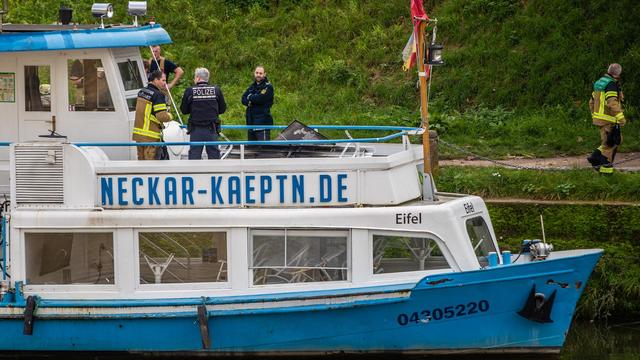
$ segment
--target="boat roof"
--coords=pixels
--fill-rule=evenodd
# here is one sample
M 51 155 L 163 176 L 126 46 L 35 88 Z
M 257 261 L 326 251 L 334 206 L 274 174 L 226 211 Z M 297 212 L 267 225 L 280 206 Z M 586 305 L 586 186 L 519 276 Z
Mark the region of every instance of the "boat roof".
M 3 25 L 3 31 L 0 35 L 0 52 L 43 51 L 66 50 L 101 48 L 114 48 L 148 46 L 166 44 L 173 42 L 168 33 L 158 24 L 138 26 L 113 26 L 102 29 L 94 26 L 90 28 L 83 26 L 39 25 L 35 26 L 21 25 Z

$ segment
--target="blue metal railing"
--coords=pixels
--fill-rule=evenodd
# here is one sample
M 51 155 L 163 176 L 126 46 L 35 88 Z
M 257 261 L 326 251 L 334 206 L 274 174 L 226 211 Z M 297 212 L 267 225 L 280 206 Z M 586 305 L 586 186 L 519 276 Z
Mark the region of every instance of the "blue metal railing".
M 382 142 L 401 137 L 407 134 L 405 132 L 400 132 L 383 137 L 351 139 L 303 140 L 285 140 L 257 141 L 207 141 L 185 142 L 94 142 L 75 142 L 71 144 L 82 147 L 90 146 L 103 147 L 140 146 L 162 146 L 211 145 L 308 145 L 323 144 L 352 143 L 356 142 L 369 143 Z
M 381 137 L 316 140 L 281 140 L 259 141 L 210 141 L 188 142 L 72 142 L 73 145 L 84 147 L 88 146 L 105 147 L 148 146 L 163 146 L 216 145 L 310 145 L 360 142 L 361 143 L 369 143 L 384 142 L 407 135 L 411 132 L 422 132 L 422 128 L 398 126 L 371 126 L 349 125 L 310 125 L 309 128 L 331 130 L 356 130 L 379 131 L 397 131 L 396 133 Z M 283 129 L 287 127 L 286 125 L 253 126 L 243 125 L 223 125 L 222 130 L 276 129 Z M 9 146 L 12 142 L 0 142 L 0 146 Z

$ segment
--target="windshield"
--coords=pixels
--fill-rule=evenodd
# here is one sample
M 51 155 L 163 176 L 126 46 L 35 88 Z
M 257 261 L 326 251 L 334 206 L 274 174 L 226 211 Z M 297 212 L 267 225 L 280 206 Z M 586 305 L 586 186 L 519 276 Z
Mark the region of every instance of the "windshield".
M 489 265 L 487 257 L 490 252 L 498 252 L 494 245 L 490 230 L 484 219 L 480 216 L 469 218 L 466 222 L 466 226 L 470 241 L 479 262 L 483 266 Z

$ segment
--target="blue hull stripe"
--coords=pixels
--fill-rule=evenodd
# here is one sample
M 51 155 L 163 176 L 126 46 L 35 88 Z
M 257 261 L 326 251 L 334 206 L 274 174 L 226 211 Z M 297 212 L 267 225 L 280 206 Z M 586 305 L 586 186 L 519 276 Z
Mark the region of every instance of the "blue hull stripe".
M 588 254 L 532 263 L 499 267 L 478 271 L 439 275 L 424 279 L 411 291 L 397 289 L 372 295 L 370 301 L 365 299 L 348 302 L 346 298 L 363 293 L 362 289 L 345 296 L 345 304 L 331 305 L 338 297 L 335 290 L 325 292 L 329 297 L 325 304 L 287 308 L 275 306 L 268 309 L 260 309 L 260 303 L 231 303 L 226 299 L 208 299 L 209 316 L 207 322 L 212 347 L 209 351 L 221 354 L 261 353 L 356 352 L 432 352 L 467 349 L 471 352 L 503 351 L 508 352 L 546 352 L 562 347 L 584 285 L 601 254 L 595 251 Z M 105 308 L 117 314 L 114 318 L 39 318 L 38 311 L 64 313 L 66 309 L 39 307 L 36 313 L 33 336 L 22 335 L 23 319 L 19 318 L 0 320 L 0 350 L 15 350 L 142 351 L 203 352 L 199 324 L 194 305 L 203 303 L 193 300 L 192 307 L 182 312 L 160 311 L 149 317 L 128 317 L 122 313 L 142 311 L 140 307 L 127 309 Z M 551 314 L 552 323 L 536 323 L 518 315 L 535 284 L 536 291 L 549 296 L 555 289 L 557 293 Z M 302 293 L 272 296 L 272 300 L 289 298 L 304 304 Z M 83 313 L 88 314 L 101 309 L 85 308 Z M 428 283 L 442 279 L 451 280 L 433 285 Z M 218 312 L 215 307 L 226 306 L 226 310 Z M 254 308 L 241 309 L 247 304 Z M 269 303 L 264 296 L 261 303 Z

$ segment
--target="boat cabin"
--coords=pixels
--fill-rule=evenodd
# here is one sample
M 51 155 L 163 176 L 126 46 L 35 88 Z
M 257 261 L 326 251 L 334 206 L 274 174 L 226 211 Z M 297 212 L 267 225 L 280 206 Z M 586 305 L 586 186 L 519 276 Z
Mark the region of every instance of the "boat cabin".
M 0 142 L 26 142 L 47 140 L 54 136 L 64 136 L 70 141 L 114 142 L 130 140 L 137 93 L 147 83 L 139 47 L 171 43 L 169 35 L 158 25 L 136 26 L 116 26 L 102 29 L 91 26 L 55 25 L 51 26 L 5 25 L 0 33 L 0 126 Z M 0 195 L 8 193 L 9 148 L 0 146 Z M 107 155 L 114 159 L 135 159 L 135 148 L 105 148 Z
M 437 201 L 423 201 L 419 167 L 422 162 L 422 149 L 410 145 L 408 135 L 421 129 L 382 127 L 397 133 L 382 138 L 269 142 L 277 147 L 257 148 L 242 141 L 222 144 L 223 159 L 214 161 L 137 161 L 131 137 L 137 92 L 147 84 L 139 47 L 171 42 L 169 36 L 159 25 L 80 28 L 73 26 L 34 27 L 5 25 L 0 35 L 0 142 L 0 189 L 11 201 L 4 213 L 2 275 L 7 288 L 48 299 L 135 299 L 222 296 L 414 284 L 426 275 L 479 269 L 487 263 L 487 255 L 498 250 L 486 207 L 480 198 L 441 195 Z M 385 144 L 377 142 L 400 137 L 403 143 Z
M 397 144 L 397 152 L 377 156 L 258 159 L 241 158 L 212 161 L 157 161 L 111 160 L 100 147 L 46 142 L 12 144 L 11 149 L 11 200 L 10 223 L 3 244 L 9 248 L 4 268 L 26 293 L 52 299 L 111 299 L 178 298 L 206 296 L 227 296 L 412 284 L 429 274 L 475 270 L 487 265 L 487 255 L 498 250 L 486 207 L 480 197 L 443 195 L 435 202 L 421 200 L 420 181 L 416 167 L 421 160 L 421 149 Z

